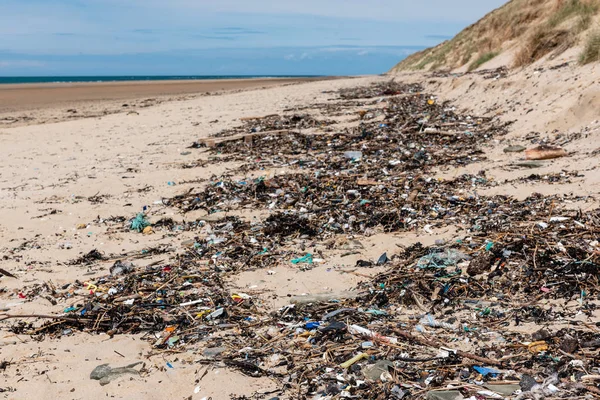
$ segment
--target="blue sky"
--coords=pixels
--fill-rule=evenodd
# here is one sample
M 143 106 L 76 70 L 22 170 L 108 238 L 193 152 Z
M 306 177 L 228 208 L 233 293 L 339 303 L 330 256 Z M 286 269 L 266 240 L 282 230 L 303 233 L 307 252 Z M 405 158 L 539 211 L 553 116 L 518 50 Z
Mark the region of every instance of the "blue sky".
M 436 44 L 452 36 L 504 2 L 499 0 L 277 0 L 0 0 L 0 76 L 63 75 L 266 75 L 313 74 L 342 75 L 383 73 L 408 54 Z

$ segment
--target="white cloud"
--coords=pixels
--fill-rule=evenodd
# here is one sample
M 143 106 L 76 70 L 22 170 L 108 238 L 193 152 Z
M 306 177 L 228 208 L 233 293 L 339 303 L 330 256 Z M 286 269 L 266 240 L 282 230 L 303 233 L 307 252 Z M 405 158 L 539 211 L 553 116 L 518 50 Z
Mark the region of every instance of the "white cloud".
M 446 34 L 453 34 L 503 2 L 503 0 L 429 0 L 425 2 L 402 0 L 318 0 L 305 0 L 301 2 L 274 0 L 172 0 L 168 1 L 160 0 L 0 0 L 0 32 L 2 51 L 29 55 L 116 55 L 128 53 L 179 52 L 201 49 L 293 48 L 330 46 L 329 52 L 349 51 L 340 44 L 355 44 L 354 55 L 364 47 L 426 45 L 432 40 L 426 38 L 434 25 Z M 295 59 L 307 59 L 313 52 L 303 55 L 301 50 L 296 50 Z M 243 30 L 262 33 L 242 35 Z
M 505 3 L 507 0 L 431 0 L 425 1 L 403 0 L 370 0 L 366 2 L 362 0 L 313 0 L 293 1 L 271 0 L 221 0 L 217 1 L 179 0 L 172 0 L 168 2 L 161 0 L 131 0 L 127 3 L 132 3 L 167 9 L 182 8 L 190 10 L 200 10 L 216 12 L 262 13 L 275 14 L 308 14 L 322 16 L 345 18 L 370 19 L 392 21 L 406 21 L 416 19 L 454 21 L 469 21 L 481 18 L 484 14 Z M 120 0 L 108 0 L 118 4 Z M 94 0 L 98 2 L 107 0 Z
M 0 60 L 0 68 L 38 68 L 46 66 L 46 64 L 42 62 L 29 60 L 8 60 L 6 61 Z

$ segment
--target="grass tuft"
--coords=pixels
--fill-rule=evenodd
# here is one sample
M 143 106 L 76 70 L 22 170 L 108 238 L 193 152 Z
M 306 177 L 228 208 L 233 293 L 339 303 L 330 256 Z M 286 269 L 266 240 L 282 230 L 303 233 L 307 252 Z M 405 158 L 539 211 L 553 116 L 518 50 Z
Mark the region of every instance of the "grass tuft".
M 503 6 L 491 12 L 477 23 L 466 28 L 454 38 L 433 48 L 411 55 L 395 67 L 395 70 L 412 69 L 451 69 L 467 66 L 470 71 L 491 59 L 491 55 L 501 52 L 507 43 L 520 43 L 521 47 L 517 52 L 513 64 L 518 67 L 530 64 L 549 54 L 559 54 L 577 42 L 582 33 L 588 31 L 596 16 L 600 11 L 600 0 L 510 0 Z
M 580 17 L 582 21 L 588 21 L 598 12 L 598 6 L 589 2 L 585 2 L 581 0 L 567 0 L 548 20 L 548 25 L 553 28 L 574 16 Z M 585 26 L 585 22 L 584 22 L 583 26 Z
M 499 53 L 500 52 L 489 52 L 484 54 L 477 58 L 474 62 L 469 65 L 468 70 L 472 71 L 478 68 L 482 65 L 496 57 Z
M 595 31 L 590 34 L 586 40 L 584 48 L 580 56 L 579 60 L 581 64 L 587 64 L 592 62 L 596 62 L 600 60 L 600 31 Z
M 594 15 L 598 13 L 598 3 L 581 0 L 566 0 L 550 15 L 546 22 L 533 31 L 529 36 L 525 43 L 515 57 L 514 62 L 514 66 L 519 67 L 524 66 L 536 61 L 546 55 L 552 52 L 559 53 L 565 50 L 570 46 L 575 43 L 577 35 L 589 28 Z M 563 22 L 575 19 L 574 23 L 569 28 L 562 26 Z

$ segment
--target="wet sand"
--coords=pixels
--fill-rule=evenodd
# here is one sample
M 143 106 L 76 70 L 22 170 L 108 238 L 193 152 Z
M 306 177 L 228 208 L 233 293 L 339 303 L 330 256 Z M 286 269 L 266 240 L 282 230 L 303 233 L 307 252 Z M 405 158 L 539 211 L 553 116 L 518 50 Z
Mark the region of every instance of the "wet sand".
M 295 83 L 331 79 L 326 77 L 317 77 L 315 78 L 268 78 L 246 79 L 210 80 L 160 81 L 99 82 L 77 83 L 10 84 L 0 85 L 0 113 L 13 112 L 20 112 L 29 110 L 71 105 L 82 102 L 125 100 L 131 100 L 143 98 L 206 93 L 269 87 Z

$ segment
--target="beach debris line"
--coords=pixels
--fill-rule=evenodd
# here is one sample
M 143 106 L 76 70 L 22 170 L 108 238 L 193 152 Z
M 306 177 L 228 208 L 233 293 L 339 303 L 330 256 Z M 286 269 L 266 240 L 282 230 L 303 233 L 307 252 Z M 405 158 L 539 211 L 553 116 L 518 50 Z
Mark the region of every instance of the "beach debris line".
M 182 224 L 168 219 L 152 224 L 154 233 L 194 232 L 194 239 L 147 251 L 142 255 L 123 254 L 118 259 L 93 249 L 72 265 L 111 264 L 106 274 L 60 287 L 48 283 L 25 286 L 19 293 L 22 301 L 55 300 L 56 314 L 22 314 L 1 311 L 2 326 L 14 333 L 59 338 L 76 330 L 110 335 L 139 334 L 157 350 L 173 352 L 194 351 L 200 364 L 226 366 L 252 377 L 269 377 L 277 382 L 282 397 L 403 399 L 438 398 L 570 398 L 598 393 L 598 327 L 589 321 L 597 310 L 600 209 L 583 211 L 568 205 L 592 200 L 587 197 L 535 194 L 520 200 L 505 195 L 485 196 L 478 191 L 497 184 L 484 173 L 442 179 L 435 176 L 438 169 L 471 164 L 482 158 L 481 146 L 506 134 L 508 126 L 493 118 L 484 118 L 457 112 L 450 102 L 441 102 L 418 87 L 391 82 L 338 92 L 340 102 L 374 99 L 387 105 L 370 111 L 380 119 L 357 119 L 353 127 L 308 135 L 295 132 L 280 137 L 260 136 L 249 147 L 240 141 L 225 141 L 209 151 L 246 163 L 241 171 L 259 174 L 214 176 L 201 187 L 160 201 L 187 216 L 193 211 L 206 215 Z M 349 292 L 289 296 L 289 303 L 273 311 L 260 291 L 233 287 L 227 279 L 242 271 L 260 270 L 269 276 L 277 265 L 295 269 L 301 280 L 305 271 L 344 254 L 358 267 L 369 267 L 374 272 Z M 363 242 L 381 233 L 429 232 L 450 227 L 458 229 L 452 240 L 406 245 L 367 255 Z M 107 384 L 114 376 L 141 374 L 134 364 L 115 369 L 105 364 L 94 369 L 91 378 Z M 114 224 L 131 236 L 151 226 L 144 212 L 132 219 L 118 218 Z M 519 182 L 566 182 L 575 176 L 565 173 L 542 176 L 532 174 Z M 288 173 L 267 176 L 259 173 L 268 163 L 291 167 Z M 249 220 L 229 213 L 246 210 L 260 211 L 262 216 Z M 159 262 L 141 263 L 146 254 L 162 254 Z M 245 120 L 259 127 L 263 118 Z

